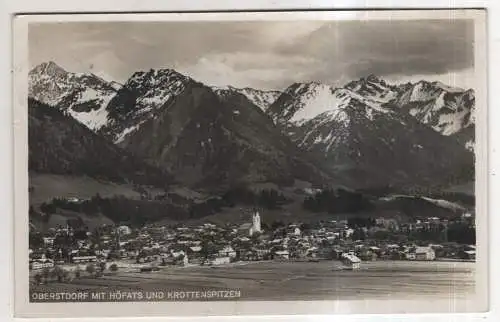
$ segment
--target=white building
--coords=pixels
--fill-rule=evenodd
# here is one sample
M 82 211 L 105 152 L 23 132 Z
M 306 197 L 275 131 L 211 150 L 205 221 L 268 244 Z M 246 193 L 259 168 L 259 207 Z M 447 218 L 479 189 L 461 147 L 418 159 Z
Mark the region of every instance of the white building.
M 230 257 L 226 256 L 222 256 L 224 257 L 216 257 L 210 260 L 209 263 L 211 265 L 218 265 L 229 264 L 231 261 Z
M 431 261 L 435 259 L 436 258 L 435 253 L 435 251 L 430 247 L 416 247 L 415 249 L 410 251 L 407 255 L 407 259 L 410 260 L 427 261 Z
M 124 225 L 120 226 L 119 226 L 117 230 L 120 235 L 127 235 L 131 234 L 131 230 L 128 226 Z
M 344 230 L 344 234 L 345 238 L 347 238 L 351 237 L 354 233 L 354 229 L 350 228 Z
M 240 234 L 247 234 L 251 236 L 256 233 L 260 233 L 262 231 L 261 228 L 261 223 L 260 214 L 256 211 L 252 216 L 252 222 L 250 223 L 246 223 L 241 225 L 238 230 Z
M 274 259 L 287 260 L 289 259 L 289 252 L 286 250 L 282 250 L 278 251 L 275 251 L 274 254 Z
M 345 253 L 343 254 L 342 255 L 342 262 L 345 266 L 345 268 L 350 269 L 359 269 L 360 267 L 361 260 L 358 257 L 351 253 Z
M 254 233 L 260 233 L 261 231 L 261 220 L 259 212 L 255 212 L 252 217 L 252 226 L 251 235 Z
M 230 246 L 226 246 L 218 252 L 219 257 L 224 257 L 235 258 L 236 256 L 236 251 Z
M 46 268 L 50 268 L 54 267 L 54 263 L 52 260 L 48 259 L 36 259 L 30 264 L 30 268 L 34 270 L 36 270 Z

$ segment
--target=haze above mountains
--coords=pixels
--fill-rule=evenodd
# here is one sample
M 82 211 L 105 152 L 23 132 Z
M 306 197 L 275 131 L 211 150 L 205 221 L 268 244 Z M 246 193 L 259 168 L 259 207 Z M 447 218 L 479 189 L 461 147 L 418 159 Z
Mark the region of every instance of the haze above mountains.
M 51 61 L 35 67 L 29 74 L 30 158 L 30 170 L 39 173 L 61 173 L 102 177 L 107 172 L 115 174 L 111 179 L 157 186 L 166 186 L 173 182 L 198 190 L 217 192 L 234 185 L 264 183 L 292 186 L 298 181 L 317 186 L 340 186 L 352 189 L 362 189 L 386 186 L 401 187 L 445 187 L 474 181 L 474 125 L 475 103 L 473 90 L 454 88 L 438 82 L 419 81 L 415 83 L 389 84 L 372 74 L 338 88 L 315 82 L 292 84 L 281 92 L 248 88 L 210 87 L 170 69 L 161 69 L 136 72 L 123 84 L 107 81 L 90 73 L 70 73 Z M 131 166 L 119 167 L 119 154 Z

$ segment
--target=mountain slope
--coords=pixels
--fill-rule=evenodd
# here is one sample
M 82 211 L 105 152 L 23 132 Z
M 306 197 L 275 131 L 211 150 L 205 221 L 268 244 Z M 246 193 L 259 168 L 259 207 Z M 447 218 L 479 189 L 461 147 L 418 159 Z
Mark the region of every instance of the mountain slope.
M 349 180 L 350 186 L 361 187 L 389 184 L 398 185 L 427 185 L 450 180 L 463 180 L 470 175 L 470 170 L 473 166 L 473 155 L 465 150 L 455 138 L 444 136 L 426 126 L 410 115 L 381 103 L 383 96 L 389 101 L 398 94 L 390 92 L 394 89 L 387 87 L 379 92 L 372 91 L 365 97 L 358 92 L 368 88 L 351 83 L 345 88 L 334 88 L 323 84 L 309 83 L 307 84 L 294 84 L 270 107 L 269 112 L 278 125 L 304 150 L 314 153 L 331 169 Z M 465 178 L 456 178 L 457 172 Z
M 156 169 L 97 135 L 75 120 L 67 113 L 29 98 L 28 104 L 29 114 L 29 171 L 35 173 L 45 173 L 69 175 L 82 175 L 119 183 L 132 183 L 164 187 L 171 182 L 171 178 L 166 171 Z
M 181 93 L 193 80 L 173 70 L 169 69 L 152 70 L 144 71 L 134 73 L 111 100 L 106 109 L 109 114 L 109 118 L 108 123 L 98 132 L 109 138 L 116 143 L 120 143 L 130 134 L 138 130 L 141 125 L 147 120 L 157 117 L 164 107 L 173 101 L 175 97 Z
M 292 184 L 294 179 L 320 180 L 324 174 L 295 154 L 299 152 L 287 137 L 283 136 L 266 114 L 247 99 L 245 95 L 232 91 L 217 94 L 210 88 L 172 71 L 150 71 L 147 77 L 133 77 L 135 86 L 130 86 L 130 80 L 113 100 L 108 107 L 118 121 L 104 131 L 105 135 L 133 153 L 144 157 L 152 164 L 169 170 L 182 182 L 191 186 L 224 186 L 242 183 L 271 181 L 283 184 Z M 168 80 L 164 73 L 175 77 Z M 150 85 L 159 83 L 161 85 L 154 87 Z
M 53 62 L 39 64 L 29 72 L 29 97 L 33 98 L 41 102 L 60 109 L 65 110 L 74 118 L 92 130 L 98 130 L 107 123 L 107 114 L 106 107 L 111 98 L 116 94 L 116 90 L 120 87 L 118 83 L 110 83 L 91 73 L 72 73 L 68 72 Z
M 414 84 L 408 85 L 401 87 L 402 93 L 391 103 L 398 106 L 416 118 L 421 122 L 430 126 L 435 130 L 444 135 L 452 135 L 473 125 L 474 123 L 475 99 L 473 90 L 464 90 L 456 88 L 452 88 L 438 82 L 431 82 L 421 81 Z
M 336 98 L 332 96 L 334 89 L 328 85 L 313 82 L 311 83 L 295 83 L 288 87 L 269 108 L 267 112 L 277 124 L 283 125 L 287 123 L 295 123 L 310 119 L 322 113 L 331 109 L 331 107 L 336 105 Z

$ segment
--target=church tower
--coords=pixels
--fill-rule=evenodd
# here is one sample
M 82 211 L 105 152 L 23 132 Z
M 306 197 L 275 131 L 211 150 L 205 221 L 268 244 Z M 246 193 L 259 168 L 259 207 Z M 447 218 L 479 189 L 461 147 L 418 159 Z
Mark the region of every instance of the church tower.
M 260 216 L 258 211 L 257 211 L 253 214 L 252 219 L 252 231 L 253 233 L 257 232 L 261 232 L 261 221 Z

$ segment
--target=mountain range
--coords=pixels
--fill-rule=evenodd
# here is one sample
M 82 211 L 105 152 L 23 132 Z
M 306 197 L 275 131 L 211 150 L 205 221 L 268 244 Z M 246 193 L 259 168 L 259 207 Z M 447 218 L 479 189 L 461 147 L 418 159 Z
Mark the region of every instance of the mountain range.
M 327 160 L 327 164 L 336 171 L 344 173 L 343 177 L 351 179 L 350 185 L 359 185 L 363 186 L 388 184 L 417 184 L 432 185 L 437 182 L 445 182 L 455 174 L 460 174 L 458 180 L 473 179 L 473 154 L 464 150 L 473 148 L 474 130 L 473 114 L 474 106 L 474 98 L 460 100 L 456 97 L 470 97 L 471 91 L 461 92 L 457 89 L 448 89 L 437 83 L 430 83 L 428 96 L 421 86 L 422 82 L 392 86 L 375 76 L 371 75 L 338 88 L 316 82 L 308 83 L 296 83 L 287 88 L 267 110 L 274 122 L 285 131 L 300 149 L 315 152 L 318 158 Z M 419 105 L 415 102 L 425 102 Z
M 174 182 L 199 191 L 217 192 L 236 185 L 271 183 L 281 186 L 292 186 L 299 181 L 318 186 L 339 186 L 354 189 L 388 186 L 406 188 L 415 186 L 428 187 L 444 187 L 474 181 L 474 91 L 450 87 L 438 82 L 419 81 L 415 83 L 389 84 L 380 78 L 372 75 L 347 83 L 343 88 L 315 82 L 293 84 L 281 91 L 267 91 L 258 89 L 208 86 L 172 69 L 160 69 L 136 72 L 123 84 L 105 80 L 91 73 L 70 73 L 51 61 L 37 66 L 29 72 L 30 171 L 56 173 L 74 173 L 102 178 L 109 174 L 109 180 L 124 180 L 157 186 Z

